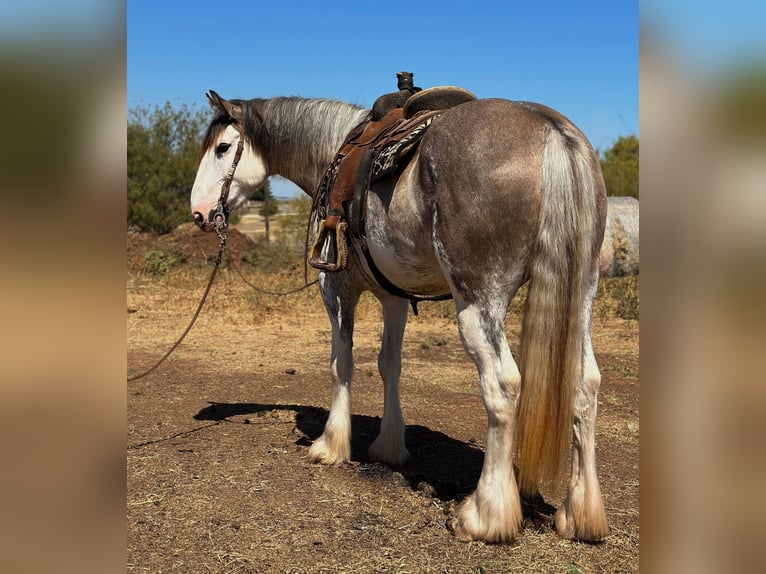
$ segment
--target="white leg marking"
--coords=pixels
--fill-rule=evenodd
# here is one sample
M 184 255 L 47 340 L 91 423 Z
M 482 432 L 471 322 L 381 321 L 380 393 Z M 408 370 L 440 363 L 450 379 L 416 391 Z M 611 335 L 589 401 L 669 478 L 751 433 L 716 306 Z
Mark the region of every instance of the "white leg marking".
M 409 461 L 410 455 L 405 444 L 405 427 L 401 411 L 399 392 L 399 381 L 401 369 L 401 347 L 407 319 L 408 307 L 407 301 L 393 296 L 382 300 L 384 323 L 384 329 L 381 349 L 378 359 L 379 371 L 384 384 L 384 409 L 380 433 L 368 450 L 371 459 L 399 467 Z
M 475 492 L 460 503 L 449 526 L 460 540 L 482 540 L 490 542 L 508 542 L 518 535 L 521 522 L 521 511 L 519 495 L 512 464 L 514 423 L 521 378 L 519 370 L 511 354 L 504 332 L 505 308 L 483 313 L 476 306 L 467 306 L 457 300 L 460 332 L 465 348 L 475 363 L 479 372 L 483 400 L 488 416 L 487 445 L 482 472 Z
M 351 374 L 353 370 L 353 362 L 350 344 L 338 344 L 334 342 L 332 363 L 333 397 L 329 415 L 322 435 L 312 445 L 309 450 L 309 459 L 313 462 L 317 462 L 325 464 L 341 464 L 349 461 L 351 454 L 350 442 L 351 432 L 350 426 L 351 380 Z
M 556 513 L 556 531 L 562 537 L 592 541 L 599 540 L 606 536 L 609 532 L 602 496 L 596 470 L 595 441 L 595 432 L 597 409 L 597 396 L 601 378 L 591 343 L 591 315 L 592 297 L 595 293 L 594 286 L 584 313 L 584 359 L 583 380 L 579 382 L 577 391 L 573 429 L 573 440 L 571 474 L 566 497 L 563 504 Z
M 323 295 L 332 326 L 332 344 L 331 367 L 333 390 L 332 402 L 329 415 L 323 433 L 312 445 L 309 450 L 309 459 L 313 462 L 328 464 L 341 464 L 349 461 L 351 457 L 351 386 L 353 371 L 352 339 L 353 333 L 354 308 L 358 299 L 358 295 L 337 296 L 335 292 L 342 292 L 339 286 L 325 288 L 326 281 L 322 281 Z

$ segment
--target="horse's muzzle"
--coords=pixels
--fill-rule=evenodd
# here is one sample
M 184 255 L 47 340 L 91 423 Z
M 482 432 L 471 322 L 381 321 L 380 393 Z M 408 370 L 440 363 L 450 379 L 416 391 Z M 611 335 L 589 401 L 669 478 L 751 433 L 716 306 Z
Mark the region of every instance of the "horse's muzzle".
M 197 211 L 193 212 L 193 218 L 198 227 L 204 231 L 209 232 L 215 230 L 215 224 L 211 222 L 206 222 L 203 214 Z

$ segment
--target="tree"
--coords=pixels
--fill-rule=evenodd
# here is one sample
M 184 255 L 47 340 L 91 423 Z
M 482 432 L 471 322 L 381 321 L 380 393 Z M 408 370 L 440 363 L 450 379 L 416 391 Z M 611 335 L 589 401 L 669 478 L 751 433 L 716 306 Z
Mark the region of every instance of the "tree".
M 270 217 L 279 211 L 279 207 L 272 195 L 270 181 L 267 179 L 254 193 L 251 197 L 251 200 L 256 201 L 261 201 L 262 203 L 259 213 L 264 217 L 265 237 L 266 242 L 270 244 Z
M 629 196 L 639 199 L 639 139 L 634 135 L 619 137 L 612 147 L 605 151 L 601 160 L 601 164 L 608 196 Z
M 268 215 L 273 215 L 279 212 L 279 205 L 274 199 L 274 197 L 271 188 L 270 180 L 268 178 L 253 194 L 250 198 L 252 201 L 263 202 L 263 203 L 259 211 L 259 214 L 265 217 Z
M 127 222 L 129 227 L 141 231 L 167 233 L 181 223 L 190 220 L 189 196 L 196 173 L 202 132 L 208 123 L 207 113 L 183 105 L 177 110 L 168 102 L 162 107 L 148 108 L 138 107 L 129 111 L 127 141 L 127 164 L 128 186 Z

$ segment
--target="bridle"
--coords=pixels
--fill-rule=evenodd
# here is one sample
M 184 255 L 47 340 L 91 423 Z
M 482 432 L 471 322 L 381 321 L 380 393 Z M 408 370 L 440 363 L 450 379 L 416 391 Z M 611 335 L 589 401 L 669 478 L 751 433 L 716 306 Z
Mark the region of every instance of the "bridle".
M 228 219 L 229 211 L 227 203 L 231 185 L 234 177 L 235 171 L 242 156 L 245 140 L 245 121 L 247 109 L 247 105 L 244 101 L 241 103 L 242 119 L 242 126 L 240 130 L 240 135 L 236 151 L 230 168 L 222 184 L 221 193 L 215 208 L 211 210 L 208 215 L 208 220 L 215 225 L 215 230 L 222 243 L 226 241 L 226 236 L 223 232 L 228 226 Z

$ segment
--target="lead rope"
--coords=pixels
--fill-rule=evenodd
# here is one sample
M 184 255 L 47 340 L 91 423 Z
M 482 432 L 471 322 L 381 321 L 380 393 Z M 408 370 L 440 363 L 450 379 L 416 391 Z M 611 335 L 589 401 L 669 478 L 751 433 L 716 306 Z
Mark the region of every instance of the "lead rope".
M 275 296 L 285 296 L 297 293 L 307 289 L 312 286 L 318 283 L 318 279 L 308 282 L 307 276 L 305 279 L 305 284 L 297 288 L 286 291 L 281 291 L 279 292 L 266 290 L 258 287 L 245 278 L 240 269 L 238 263 L 236 263 L 235 259 L 229 252 L 228 259 L 231 264 L 231 266 L 237 273 L 243 282 L 255 291 L 266 295 Z
M 226 245 L 227 235 L 223 232 L 228 226 L 228 216 L 227 201 L 234 174 L 243 152 L 244 146 L 245 119 L 246 107 L 243 102 L 242 109 L 242 125 L 238 145 L 230 169 L 225 178 L 221 188 L 221 193 L 215 209 L 208 216 L 210 221 L 214 223 L 216 232 L 220 241 L 218 252 L 213 270 L 202 297 L 190 322 L 181 335 L 165 354 L 155 365 L 141 374 L 128 377 L 126 381 L 133 381 L 144 377 L 155 371 L 179 346 L 191 330 L 201 312 L 221 264 Z
M 156 370 L 180 345 L 191 330 L 197 319 L 200 314 L 218 271 L 222 262 L 223 254 L 226 249 L 226 243 L 227 237 L 223 230 L 223 226 L 216 223 L 216 232 L 220 239 L 219 249 L 211 276 L 194 314 L 190 322 L 181 335 L 161 359 L 153 366 L 141 374 L 128 377 L 126 381 L 133 381 L 147 376 Z M 235 258 L 228 254 L 229 261 L 243 282 L 256 291 L 265 294 L 275 296 L 284 296 L 296 293 L 304 290 L 318 283 L 318 279 L 304 285 L 298 288 L 283 292 L 277 292 L 265 290 L 256 286 L 245 278 L 238 266 L 235 262 Z
M 243 153 L 244 143 L 244 125 L 245 105 L 243 102 L 243 125 L 234 159 L 222 185 L 221 194 L 215 209 L 209 215 L 209 220 L 214 223 L 216 233 L 220 240 L 219 248 L 214 267 L 207 285 L 191 321 L 181 335 L 160 360 L 149 369 L 140 374 L 128 377 L 126 381 L 133 381 L 147 376 L 156 370 L 179 346 L 191 330 L 201 312 L 221 264 L 226 245 L 227 237 L 224 231 L 228 226 L 228 210 L 226 205 L 234 173 Z M 245 283 L 255 290 L 265 294 L 278 296 L 292 294 L 308 288 L 317 283 L 318 279 L 301 287 L 285 292 L 272 292 L 258 288 L 246 279 L 240 271 L 237 265 L 233 264 L 234 268 Z M 228 260 L 233 263 L 234 259 L 230 255 Z
M 226 234 L 220 233 L 217 225 L 217 231 L 221 240 L 214 267 L 205 290 L 194 314 L 190 322 L 181 335 L 161 359 L 152 367 L 141 374 L 128 377 L 126 381 L 133 381 L 144 377 L 155 371 L 176 349 L 182 342 L 191 330 L 197 319 L 202 309 L 208 295 L 221 263 L 226 246 Z

